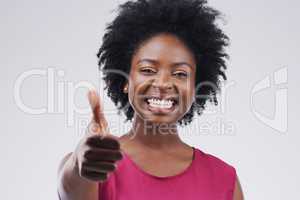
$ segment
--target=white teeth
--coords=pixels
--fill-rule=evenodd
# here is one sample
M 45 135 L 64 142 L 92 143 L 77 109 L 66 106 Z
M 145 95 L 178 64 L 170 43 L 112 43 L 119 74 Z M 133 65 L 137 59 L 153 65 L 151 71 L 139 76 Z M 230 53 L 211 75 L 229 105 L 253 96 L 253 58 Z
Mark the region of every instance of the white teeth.
M 154 98 L 149 99 L 147 100 L 151 107 L 164 108 L 171 108 L 173 106 L 174 102 L 175 101 L 169 100 L 162 100 Z

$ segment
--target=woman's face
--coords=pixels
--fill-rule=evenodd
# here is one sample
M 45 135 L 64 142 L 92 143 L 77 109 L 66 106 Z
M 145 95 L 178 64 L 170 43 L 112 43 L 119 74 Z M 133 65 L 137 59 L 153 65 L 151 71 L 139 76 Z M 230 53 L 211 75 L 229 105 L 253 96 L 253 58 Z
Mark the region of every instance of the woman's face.
M 194 57 L 191 51 L 187 48 L 185 44 L 175 36 L 170 34 L 159 34 L 143 42 L 132 57 L 131 68 L 129 76 L 128 93 L 129 101 L 135 112 L 135 116 L 152 123 L 174 123 L 181 119 L 189 110 L 194 100 L 195 94 L 195 81 L 196 65 Z

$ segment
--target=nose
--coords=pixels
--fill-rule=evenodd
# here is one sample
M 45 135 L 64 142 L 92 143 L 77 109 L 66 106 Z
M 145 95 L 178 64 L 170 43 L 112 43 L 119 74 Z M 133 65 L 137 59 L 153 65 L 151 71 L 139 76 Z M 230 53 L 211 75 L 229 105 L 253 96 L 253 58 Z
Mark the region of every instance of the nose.
M 156 88 L 163 90 L 168 90 L 172 89 L 173 85 L 169 77 L 170 76 L 165 73 L 160 73 L 155 79 L 152 83 L 152 85 L 155 89 Z

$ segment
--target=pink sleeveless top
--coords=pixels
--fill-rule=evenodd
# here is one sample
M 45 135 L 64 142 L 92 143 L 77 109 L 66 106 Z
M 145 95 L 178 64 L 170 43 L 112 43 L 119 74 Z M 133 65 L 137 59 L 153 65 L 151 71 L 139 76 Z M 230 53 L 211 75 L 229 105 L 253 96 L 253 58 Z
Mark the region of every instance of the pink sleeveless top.
M 233 200 L 233 192 L 236 179 L 236 173 L 235 168 L 214 156 L 203 152 L 193 146 L 194 154 L 194 158 L 191 164 L 182 172 L 174 176 L 158 177 L 147 173 L 136 165 L 127 154 L 123 153 L 123 159 L 118 162 L 116 170 L 110 174 L 108 178 L 105 182 L 99 183 L 99 200 Z

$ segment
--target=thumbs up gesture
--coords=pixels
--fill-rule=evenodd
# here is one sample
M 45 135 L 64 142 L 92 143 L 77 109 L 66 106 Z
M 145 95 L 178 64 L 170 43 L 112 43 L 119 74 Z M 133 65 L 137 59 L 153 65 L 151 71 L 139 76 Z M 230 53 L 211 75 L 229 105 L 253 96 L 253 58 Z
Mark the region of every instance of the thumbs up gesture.
M 108 174 L 116 169 L 116 162 L 122 159 L 122 154 L 120 150 L 120 144 L 117 137 L 110 134 L 108 130 L 108 124 L 105 118 L 98 94 L 94 91 L 89 91 L 88 95 L 88 99 L 91 107 L 93 116 L 91 122 L 85 135 L 80 141 L 76 148 L 74 152 L 75 166 L 77 172 L 78 169 L 78 174 L 82 177 L 92 181 L 98 181 L 103 182 L 108 178 Z

